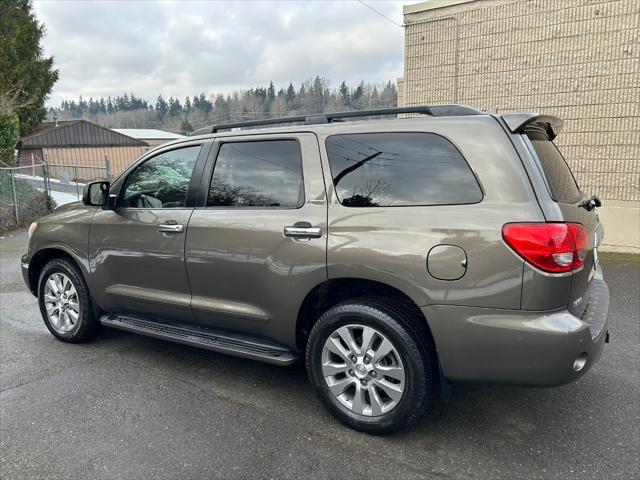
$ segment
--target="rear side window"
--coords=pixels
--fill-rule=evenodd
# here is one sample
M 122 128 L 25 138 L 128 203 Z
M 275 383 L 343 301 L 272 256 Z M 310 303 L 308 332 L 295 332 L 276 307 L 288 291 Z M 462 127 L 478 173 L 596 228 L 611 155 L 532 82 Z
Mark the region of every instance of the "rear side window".
M 482 192 L 468 164 L 454 145 L 442 136 L 429 133 L 393 133 L 384 133 L 334 135 L 327 138 L 326 145 L 333 181 L 338 199 L 342 205 L 353 207 L 413 206 L 426 205 L 467 204 L 481 202 Z
M 556 146 L 543 131 L 533 130 L 528 130 L 527 135 L 539 160 L 541 166 L 547 181 L 552 199 L 557 202 L 566 203 L 572 203 L 581 198 L 581 193 L 576 181 L 567 163 Z
M 296 208 L 304 204 L 304 194 L 301 156 L 299 143 L 295 140 L 271 140 L 263 141 L 230 142 L 222 144 L 217 157 L 206 206 L 261 207 L 283 207 Z

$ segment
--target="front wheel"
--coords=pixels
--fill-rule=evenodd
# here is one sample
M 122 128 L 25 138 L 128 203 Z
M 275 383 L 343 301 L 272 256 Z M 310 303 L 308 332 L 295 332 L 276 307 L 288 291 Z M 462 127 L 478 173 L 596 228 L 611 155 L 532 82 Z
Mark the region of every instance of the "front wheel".
M 404 428 L 422 415 L 430 405 L 433 395 L 434 367 L 434 352 L 428 334 L 415 317 L 400 303 L 384 301 L 376 298 L 364 298 L 349 301 L 331 308 L 318 320 L 311 332 L 307 345 L 307 368 L 312 385 L 322 402 L 335 417 L 352 428 L 369 433 L 384 434 Z
M 100 325 L 94 313 L 88 288 L 77 266 L 67 259 L 60 258 L 49 261 L 42 270 L 39 278 L 38 297 L 41 314 L 48 330 L 57 338 L 66 342 L 77 343 L 89 340 L 99 332 Z

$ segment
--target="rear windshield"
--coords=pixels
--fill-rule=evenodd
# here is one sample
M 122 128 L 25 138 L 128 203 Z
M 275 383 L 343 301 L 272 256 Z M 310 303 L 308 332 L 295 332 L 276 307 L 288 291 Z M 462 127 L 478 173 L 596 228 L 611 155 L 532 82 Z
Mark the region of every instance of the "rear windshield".
M 537 130 L 527 130 L 527 135 L 539 160 L 547 180 L 551 196 L 556 202 L 565 203 L 573 203 L 581 198 L 581 193 L 576 181 L 567 163 L 556 146 L 547 136 L 545 132 Z

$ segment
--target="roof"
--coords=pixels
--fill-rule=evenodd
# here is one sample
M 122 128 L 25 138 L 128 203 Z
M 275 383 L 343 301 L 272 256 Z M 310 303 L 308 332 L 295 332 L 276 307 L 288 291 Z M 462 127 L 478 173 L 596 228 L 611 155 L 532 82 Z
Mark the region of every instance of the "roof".
M 162 139 L 170 140 L 179 139 L 185 136 L 178 134 L 157 129 L 112 129 L 112 130 L 121 134 L 126 135 L 133 138 L 143 140 L 164 140 Z
M 408 5 L 403 5 L 403 14 L 406 15 L 439 9 L 449 7 L 455 6 L 460 4 L 469 3 L 475 0 L 428 0 L 419 3 Z
M 163 147 L 197 141 L 229 137 L 244 137 L 269 134 L 282 134 L 308 132 L 326 136 L 341 133 L 366 133 L 388 131 L 415 131 L 424 129 L 430 124 L 441 122 L 451 123 L 452 119 L 465 123 L 465 126 L 472 128 L 482 123 L 497 121 L 513 133 L 521 133 L 527 127 L 544 128 L 550 139 L 554 139 L 563 124 L 559 118 L 535 113 L 496 113 L 486 112 L 462 105 L 433 105 L 427 106 L 406 107 L 318 114 L 295 117 L 275 118 L 208 126 L 195 131 L 193 136 L 173 141 Z M 427 113 L 418 117 L 402 117 L 390 118 L 390 114 L 421 113 Z M 381 114 L 384 118 L 357 120 L 356 117 L 375 117 Z
M 351 119 L 359 117 L 376 117 L 403 114 L 423 114 L 432 117 L 481 115 L 485 113 L 470 106 L 452 104 L 442 104 L 438 105 L 429 105 L 370 109 L 366 110 L 348 110 L 336 112 L 327 112 L 285 117 L 260 119 L 207 126 L 198 129 L 193 132 L 192 137 L 209 133 L 216 133 L 221 130 L 231 130 L 244 127 L 271 126 L 286 124 L 303 123 L 307 125 L 314 125 L 346 121 L 343 119 Z
M 57 125 L 53 122 L 45 122 L 32 133 L 20 139 L 17 146 L 18 149 L 50 147 L 106 147 L 129 146 L 149 146 L 146 142 L 138 140 L 85 120 L 60 121 Z
M 210 139 L 220 139 L 228 137 L 246 137 L 270 134 L 283 134 L 309 132 L 321 136 L 339 134 L 387 132 L 416 131 L 428 131 L 429 125 L 444 122 L 450 123 L 452 118 L 456 118 L 468 126 L 489 120 L 495 122 L 494 115 L 487 113 L 476 115 L 469 115 L 457 117 L 434 117 L 429 116 L 411 117 L 389 118 L 366 120 L 351 120 L 325 123 L 321 124 L 307 124 L 264 126 L 260 128 L 252 128 L 227 130 L 214 133 L 205 133 L 174 141 L 165 146 L 176 145 L 188 142 L 200 141 Z

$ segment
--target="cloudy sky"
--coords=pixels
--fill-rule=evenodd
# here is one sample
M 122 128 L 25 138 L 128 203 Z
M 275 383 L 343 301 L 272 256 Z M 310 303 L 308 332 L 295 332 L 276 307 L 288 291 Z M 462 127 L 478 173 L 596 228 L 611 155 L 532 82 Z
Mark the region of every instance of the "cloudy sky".
M 285 86 L 291 81 L 297 84 L 316 75 L 327 77 L 335 87 L 343 80 L 353 84 L 360 81 L 381 82 L 395 79 L 402 74 L 403 50 L 403 29 L 357 1 L 193 1 L 171 2 L 135 1 L 35 1 L 36 17 L 46 25 L 45 52 L 53 56 L 61 75 L 48 103 L 57 106 L 64 99 L 106 96 L 132 92 L 154 102 L 159 93 L 180 98 L 199 93 L 226 93 L 240 88 L 266 84 L 272 79 L 277 86 Z M 401 25 L 403 2 L 368 0 L 367 4 Z

